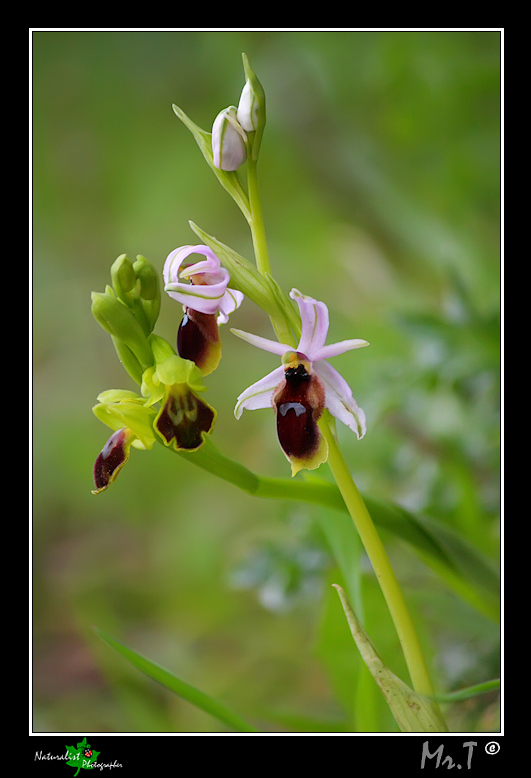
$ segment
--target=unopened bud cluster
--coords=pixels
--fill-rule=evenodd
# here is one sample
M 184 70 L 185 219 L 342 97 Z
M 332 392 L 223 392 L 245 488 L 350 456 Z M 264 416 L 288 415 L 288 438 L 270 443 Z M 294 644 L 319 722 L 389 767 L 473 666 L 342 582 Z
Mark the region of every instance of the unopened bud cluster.
M 236 171 L 246 160 L 249 153 L 256 160 L 265 121 L 265 100 L 264 91 L 254 73 L 250 68 L 244 56 L 244 63 L 247 79 L 241 94 L 238 107 L 233 105 L 222 110 L 215 119 L 212 130 L 212 147 L 214 166 L 220 170 L 229 171 Z M 253 138 L 248 134 L 253 133 Z

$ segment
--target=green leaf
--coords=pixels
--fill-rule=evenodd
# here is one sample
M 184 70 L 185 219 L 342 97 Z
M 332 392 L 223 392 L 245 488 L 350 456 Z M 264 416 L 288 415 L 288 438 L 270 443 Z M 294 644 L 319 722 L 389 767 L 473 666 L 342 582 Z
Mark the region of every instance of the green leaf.
M 218 701 L 182 680 L 169 671 L 165 669 L 127 647 L 101 630 L 96 628 L 96 632 L 107 644 L 113 648 L 136 668 L 171 691 L 212 716 L 235 731 L 242 732 L 255 732 L 256 730 L 238 715 L 234 713 Z
M 268 314 L 274 327 L 280 342 L 288 344 L 297 343 L 297 338 L 293 336 L 291 329 L 292 321 L 295 325 L 295 330 L 300 332 L 300 319 L 297 319 L 292 303 L 269 276 L 263 276 L 255 266 L 228 246 L 207 233 L 190 220 L 190 227 L 200 239 L 204 243 L 210 247 L 230 274 L 231 280 L 231 286 L 240 291 L 249 299 Z
M 468 699 L 478 695 L 490 692 L 500 688 L 500 679 L 495 679 L 483 682 L 479 684 L 452 692 L 445 694 L 438 694 L 433 697 L 433 699 L 439 702 L 451 703 L 454 702 Z
M 354 640 L 366 665 L 380 689 L 399 727 L 402 732 L 446 732 L 447 728 L 435 701 L 425 696 L 417 694 L 385 665 L 358 620 L 347 600 L 344 592 L 340 586 L 333 584 L 338 593 Z

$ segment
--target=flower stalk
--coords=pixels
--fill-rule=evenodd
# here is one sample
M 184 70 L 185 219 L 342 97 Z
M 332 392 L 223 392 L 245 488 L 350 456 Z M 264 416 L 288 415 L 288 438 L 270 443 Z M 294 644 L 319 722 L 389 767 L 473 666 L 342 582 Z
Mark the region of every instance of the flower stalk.
M 326 416 L 319 421 L 322 432 L 328 442 L 329 452 L 328 462 L 332 473 L 368 555 L 383 593 L 396 629 L 403 651 L 413 687 L 418 694 L 433 695 L 433 688 L 418 638 L 408 609 L 386 551 L 344 459 Z
M 271 269 L 260 197 L 258 188 L 257 165 L 256 160 L 249 158 L 247 166 L 247 172 L 248 190 L 251 216 L 250 225 L 257 267 L 262 275 L 271 274 Z

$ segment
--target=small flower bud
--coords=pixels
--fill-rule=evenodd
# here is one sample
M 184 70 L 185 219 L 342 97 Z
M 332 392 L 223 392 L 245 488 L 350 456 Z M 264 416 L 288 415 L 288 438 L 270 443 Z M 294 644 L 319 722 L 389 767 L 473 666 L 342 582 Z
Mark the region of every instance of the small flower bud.
M 243 52 L 242 56 L 246 82 L 241 94 L 237 112 L 237 118 L 243 128 L 248 132 L 254 132 L 254 135 L 248 138 L 248 152 L 250 159 L 257 161 L 259 154 L 261 141 L 266 121 L 266 101 L 264 89 L 250 65 L 247 57 Z
M 148 331 L 151 332 L 155 326 L 160 312 L 161 298 L 160 284 L 158 274 L 152 265 L 142 255 L 138 255 L 133 267 L 138 282 L 140 299 L 142 308 L 147 320 Z
M 233 171 L 240 167 L 245 161 L 247 156 L 245 133 L 237 119 L 237 110 L 235 106 L 230 106 L 219 113 L 214 122 L 212 130 L 212 139 L 213 161 L 216 168 L 227 171 Z
M 142 255 L 138 255 L 136 260 L 132 267 L 136 277 L 140 282 L 140 297 L 145 300 L 154 300 L 160 293 L 158 275 L 153 267 Z
M 237 118 L 240 124 L 246 132 L 256 131 L 258 124 L 258 119 L 259 103 L 250 80 L 247 80 L 242 91 L 237 111 Z
M 125 254 L 121 254 L 114 262 L 111 267 L 110 273 L 113 288 L 118 298 L 124 300 L 125 294 L 131 291 L 134 287 L 136 283 L 136 277 L 132 263 Z

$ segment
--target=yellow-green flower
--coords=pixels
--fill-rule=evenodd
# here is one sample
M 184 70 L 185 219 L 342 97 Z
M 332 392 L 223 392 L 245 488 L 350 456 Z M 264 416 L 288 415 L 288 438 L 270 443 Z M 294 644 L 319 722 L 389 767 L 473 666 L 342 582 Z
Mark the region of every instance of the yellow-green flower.
M 144 373 L 142 391 L 147 398 L 150 405 L 160 402 L 161 406 L 153 422 L 153 428 L 164 444 L 172 447 L 177 451 L 182 450 L 195 451 L 203 445 L 205 435 L 212 431 L 216 417 L 216 411 L 198 395 L 205 390 L 200 369 L 191 361 L 184 359 L 175 354 L 171 354 Z

